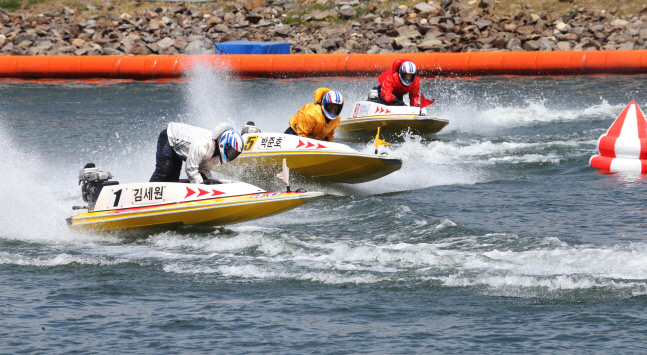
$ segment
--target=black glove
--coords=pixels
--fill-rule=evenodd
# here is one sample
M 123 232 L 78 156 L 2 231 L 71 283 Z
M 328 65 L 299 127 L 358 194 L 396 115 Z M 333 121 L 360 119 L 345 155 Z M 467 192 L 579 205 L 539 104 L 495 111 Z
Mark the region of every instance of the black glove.
M 392 105 L 395 106 L 405 106 L 403 99 L 396 97 L 393 101 Z

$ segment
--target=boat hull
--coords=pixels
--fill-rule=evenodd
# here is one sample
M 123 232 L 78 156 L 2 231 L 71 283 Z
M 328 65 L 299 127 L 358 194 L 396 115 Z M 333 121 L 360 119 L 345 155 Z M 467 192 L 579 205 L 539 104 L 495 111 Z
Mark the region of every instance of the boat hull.
M 396 138 L 404 133 L 409 132 L 419 135 L 430 135 L 438 132 L 444 128 L 449 122 L 448 120 L 436 117 L 428 116 L 406 115 L 400 116 L 369 116 L 358 118 L 353 118 L 342 120 L 336 130 L 336 135 L 341 138 L 358 139 L 364 141 L 369 141 L 375 137 L 378 128 L 380 128 L 380 135 L 386 139 L 391 139 Z
M 256 153 L 243 153 L 235 160 L 228 164 L 216 167 L 216 171 L 227 175 L 233 175 L 237 178 L 252 178 L 263 179 L 270 175 L 275 176 L 280 169 L 285 158 L 291 174 L 320 181 L 339 183 L 361 183 L 371 181 L 387 175 L 400 169 L 402 164 L 401 159 L 362 153 L 329 152 L 323 151 L 290 151 L 286 152 Z
M 171 204 L 122 209 L 118 210 L 80 213 L 68 219 L 68 224 L 71 229 L 85 231 L 104 231 L 159 226 L 169 227 L 187 225 L 218 226 L 246 221 L 271 215 L 295 208 L 305 203 L 320 197 L 324 193 L 316 192 L 295 193 L 281 192 L 268 193 L 264 192 L 250 195 L 217 198 Z

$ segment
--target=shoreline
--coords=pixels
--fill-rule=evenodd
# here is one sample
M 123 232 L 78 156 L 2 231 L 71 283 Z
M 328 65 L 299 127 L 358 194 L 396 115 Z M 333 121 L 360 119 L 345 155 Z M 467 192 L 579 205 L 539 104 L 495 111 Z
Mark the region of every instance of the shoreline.
M 488 8 L 488 0 L 480 0 L 481 12 L 466 17 L 461 14 L 463 4 L 455 0 L 445 0 L 439 4 L 420 2 L 410 8 L 404 5 L 382 10 L 355 0 L 334 2 L 319 0 L 320 9 L 295 17 L 287 17 L 286 12 L 298 3 L 292 0 L 256 0 L 246 5 L 223 6 L 179 2 L 165 8 L 154 6 L 132 13 L 101 15 L 96 7 L 87 5 L 90 10 L 79 14 L 65 5 L 59 10 L 36 14 L 19 14 L 0 10 L 0 56 L 62 56 L 213 54 L 215 44 L 233 40 L 243 40 L 291 43 L 291 54 L 355 54 L 475 52 L 634 50 L 647 49 L 647 8 L 636 15 L 618 18 L 604 11 L 596 11 L 581 7 L 568 14 L 520 11 L 514 16 L 495 16 Z

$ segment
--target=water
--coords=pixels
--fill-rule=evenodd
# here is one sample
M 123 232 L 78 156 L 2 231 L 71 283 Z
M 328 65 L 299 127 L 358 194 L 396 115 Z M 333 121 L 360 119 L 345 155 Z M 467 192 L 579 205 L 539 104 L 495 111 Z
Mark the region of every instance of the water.
M 329 193 L 325 198 L 278 216 L 220 228 L 191 227 L 152 233 L 76 233 L 68 230 L 64 220 L 81 201 L 77 170 L 90 160 L 113 173 L 122 183 L 147 180 L 154 169 L 155 139 L 168 121 L 176 120 L 210 128 L 224 120 L 238 127 L 253 119 L 265 132 L 285 130 L 290 115 L 311 99 L 315 88 L 324 86 L 341 91 L 346 97 L 345 115 L 355 100 L 363 99 L 374 82 L 368 79 L 269 80 L 235 80 L 203 69 L 195 72 L 190 80 L 163 83 L 119 81 L 75 82 L 0 82 L 0 137 L 5 155 L 0 176 L 0 343 L 1 353 L 454 353 L 459 352 L 492 353 L 633 353 L 646 351 L 647 307 L 646 179 L 640 176 L 603 174 L 587 166 L 597 140 L 631 99 L 647 109 L 647 76 L 527 77 L 423 80 L 424 95 L 436 99 L 431 112 L 452 122 L 432 140 L 409 137 L 384 149 L 404 160 L 403 169 L 380 180 L 358 185 L 309 185 L 305 188 Z M 346 142 L 358 150 L 371 152 L 372 145 Z M 281 188 L 277 182 L 252 182 Z

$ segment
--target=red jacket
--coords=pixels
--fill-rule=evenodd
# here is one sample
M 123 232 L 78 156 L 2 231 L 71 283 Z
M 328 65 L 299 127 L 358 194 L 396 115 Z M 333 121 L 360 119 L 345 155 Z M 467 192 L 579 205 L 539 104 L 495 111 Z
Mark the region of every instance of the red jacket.
M 408 86 L 404 86 L 401 82 L 399 77 L 398 70 L 402 63 L 409 60 L 407 59 L 399 59 L 394 62 L 391 69 L 384 72 L 378 77 L 378 83 L 381 88 L 380 96 L 389 103 L 392 103 L 396 96 L 402 96 L 408 93 L 411 106 L 419 106 L 419 89 L 420 85 L 417 75 L 415 78 L 413 83 Z

